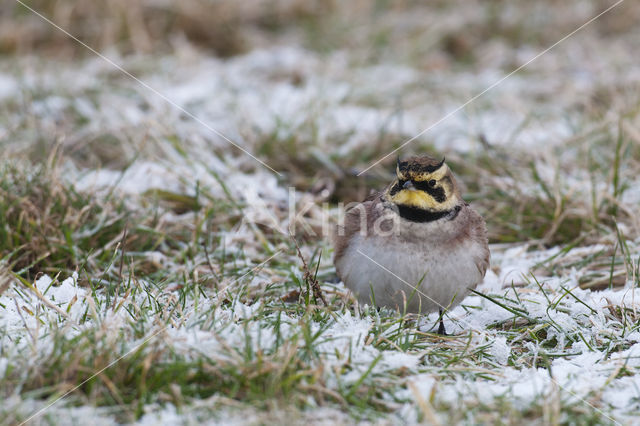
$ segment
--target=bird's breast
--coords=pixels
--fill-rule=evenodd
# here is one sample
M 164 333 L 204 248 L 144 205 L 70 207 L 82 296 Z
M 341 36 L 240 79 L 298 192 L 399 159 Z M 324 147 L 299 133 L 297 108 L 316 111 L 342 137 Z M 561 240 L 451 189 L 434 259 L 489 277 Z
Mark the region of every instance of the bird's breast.
M 395 235 L 384 237 L 359 235 L 354 237 L 344 256 L 337 265 L 339 273 L 345 285 L 357 295 L 361 303 L 371 303 L 374 298 L 378 306 L 398 307 L 406 296 L 414 293 L 414 300 L 420 300 L 423 312 L 447 306 L 457 297 L 458 304 L 462 297 L 482 279 L 475 262 L 475 257 L 481 248 L 475 247 L 472 240 L 463 241 L 453 245 L 442 244 L 442 241 L 436 242 L 428 238 L 415 238 L 409 239 L 401 235 Z

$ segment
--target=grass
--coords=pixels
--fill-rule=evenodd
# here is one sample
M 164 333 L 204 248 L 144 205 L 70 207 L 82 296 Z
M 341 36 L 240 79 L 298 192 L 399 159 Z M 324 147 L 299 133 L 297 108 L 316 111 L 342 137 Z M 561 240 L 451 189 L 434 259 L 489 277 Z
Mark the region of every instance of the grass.
M 129 422 L 142 415 L 146 404 L 157 402 L 187 407 L 194 401 L 215 396 L 237 401 L 257 409 L 270 411 L 287 405 L 303 410 L 319 406 L 341 407 L 357 419 L 377 419 L 381 414 L 397 410 L 405 400 L 396 395 L 408 386 L 406 380 L 416 373 L 432 374 L 444 382 L 457 379 L 498 381 L 500 367 L 491 354 L 491 342 L 478 343 L 473 331 L 444 339 L 415 329 L 415 319 L 402 317 L 392 312 L 365 311 L 364 316 L 372 322 L 372 327 L 360 337 L 364 342 L 350 343 L 348 352 L 327 351 L 323 348 L 334 340 L 336 317 L 349 312 L 350 305 L 340 305 L 334 298 L 327 308 L 311 304 L 283 303 L 277 293 L 251 289 L 243 284 L 223 298 L 212 306 L 199 284 L 189 280 L 174 294 L 163 293 L 160 285 L 129 278 L 124 280 L 110 300 L 101 289 L 91 289 L 99 319 L 86 314 L 85 330 L 70 337 L 65 326 L 54 328 L 42 338 L 54 344 L 50 350 L 14 364 L 4 373 L 5 393 L 17 388 L 26 397 L 49 399 L 67 391 L 72 386 L 82 384 L 71 394 L 70 403 L 118 407 L 117 419 Z M 581 336 L 582 328 L 569 335 L 566 326 L 557 331 L 565 331 L 565 346 L 558 347 L 557 337 L 546 330 L 557 329 L 552 313 L 563 311 L 563 304 L 571 299 L 570 292 L 548 290 L 532 300 L 525 295 L 486 295 L 487 300 L 509 312 L 510 316 L 491 324 L 487 331 L 506 337 L 512 349 L 508 364 L 518 368 L 547 367 L 554 358 L 569 356 L 571 344 L 583 340 L 592 347 L 611 353 L 625 350 L 614 337 Z M 505 401 L 498 406 L 474 407 L 487 422 L 507 414 L 512 421 L 539 418 L 547 407 L 534 405 L 525 412 Z M 420 362 L 413 366 L 376 368 L 385 354 L 396 352 L 419 355 Z M 599 415 L 569 400 L 561 403 L 564 418 L 579 422 Z M 637 321 L 630 310 L 613 306 L 606 321 L 620 322 L 630 333 L 637 329 Z M 191 329 L 205 331 L 208 340 L 186 350 L 177 349 L 175 339 L 184 339 Z M 92 372 L 98 371 L 128 352 L 132 345 L 158 331 L 159 335 L 95 377 Z M 370 363 L 357 359 L 356 349 L 363 343 L 377 354 Z M 531 303 L 544 305 L 546 300 L 548 316 L 532 318 L 527 310 Z M 115 336 L 106 318 L 121 311 L 123 319 Z M 449 412 L 454 420 L 460 407 L 439 403 L 435 407 L 441 412 Z M 531 342 L 541 346 L 544 355 L 531 355 L 528 346 Z M 241 305 L 253 306 L 250 314 L 240 313 Z M 588 315 L 583 315 L 583 327 L 590 326 Z M 193 307 L 194 299 L 203 305 L 200 309 Z M 171 335 L 173 331 L 185 330 L 187 334 Z M 214 411 L 223 407 L 215 404 L 209 407 Z
M 62 181 L 55 156 L 47 163 L 31 167 L 24 164 L 14 164 L 4 163 L 0 172 L 0 210 L 4 219 L 0 230 L 0 254 L 3 260 L 17 275 L 30 281 L 43 272 L 55 274 L 61 271 L 71 271 L 78 267 L 90 275 L 99 275 L 111 272 L 109 268 L 114 265 L 114 249 L 135 246 L 138 252 L 161 250 L 161 246 L 176 244 L 184 240 L 184 230 L 177 230 L 168 234 L 158 230 L 159 223 L 153 211 L 135 212 L 129 208 L 124 200 L 109 196 L 97 197 L 93 194 L 79 192 L 71 185 Z M 130 265 L 139 270 L 147 269 L 143 262 L 135 262 Z
M 128 215 L 120 205 L 103 205 L 87 195 L 75 192 L 73 188 L 59 183 L 59 179 L 52 171 L 54 165 L 48 164 L 32 169 L 24 164 L 12 164 L 4 163 L 2 169 L 2 195 L 0 205 L 3 221 L 0 233 L 3 260 L 18 274 L 30 280 L 40 272 L 47 272 L 70 269 L 79 264 L 87 262 L 92 251 L 104 246 L 123 231 Z M 108 209 L 112 214 L 110 218 L 105 218 L 103 212 Z
M 342 4 L 295 1 L 244 9 L 239 3 L 186 1 L 171 9 L 143 0 L 131 4 L 87 7 L 66 1 L 29 3 L 99 50 L 118 49 L 123 65 L 235 140 L 283 174 L 277 179 L 226 144 L 168 108 L 111 69 L 84 58 L 84 52 L 17 5 L 3 6 L 0 29 L 0 87 L 0 262 L 0 423 L 19 424 L 55 398 L 70 393 L 40 417 L 42 423 L 57 424 L 86 410 L 108 422 L 171 422 L 176 411 L 186 423 L 212 419 L 248 423 L 313 423 L 325 417 L 335 422 L 482 424 L 605 424 L 629 421 L 640 411 L 633 386 L 640 364 L 636 351 L 640 323 L 633 291 L 639 284 L 637 200 L 639 98 L 627 53 L 638 35 L 625 22 L 638 14 L 629 8 L 596 23 L 571 44 L 564 44 L 462 112 L 445 131 L 437 127 L 401 151 L 445 156 L 461 185 L 465 199 L 487 219 L 493 259 L 486 285 L 445 316 L 449 337 L 436 335 L 438 315 L 423 317 L 360 306 L 336 280 L 329 241 L 302 231 L 292 237 L 275 229 L 288 227 L 288 186 L 296 187 L 296 209 L 313 202 L 305 217 L 317 232 L 326 212 L 333 221 L 340 203 L 360 200 L 392 179 L 394 156 L 359 178 L 358 172 L 493 82 L 492 78 L 519 66 L 528 50 L 539 51 L 586 20 L 579 4 L 558 5 L 552 17 L 547 8 L 525 2 L 476 4 L 388 2 Z M 281 55 L 268 50 L 268 62 L 255 59 L 273 44 L 294 47 Z M 3 98 L 3 76 L 18 83 L 18 90 Z M 529 142 L 537 130 L 544 134 L 543 142 Z M 584 45 L 602 49 L 592 58 Z M 628 49 L 617 57 L 615 41 Z M 91 186 L 91 177 L 111 184 Z M 616 75 L 612 84 L 602 69 Z
M 288 287 L 278 290 L 247 286 L 244 279 L 234 285 L 234 290 L 211 295 L 201 283 L 187 278 L 177 291 L 167 292 L 164 285 L 129 275 L 120 282 L 96 287 L 90 280 L 93 310 L 78 316 L 85 328 L 69 337 L 67 324 L 55 327 L 39 339 L 52 342 L 52 348 L 22 361 L 17 360 L 4 372 L 5 393 L 18 388 L 25 397 L 51 399 L 77 385 L 69 399 L 71 404 L 87 404 L 118 408 L 116 418 L 127 423 L 143 415 L 145 405 L 157 402 L 187 407 L 194 401 L 214 396 L 240 402 L 256 409 L 270 411 L 289 405 L 305 411 L 319 405 L 340 407 L 358 419 L 376 420 L 381 414 L 396 411 L 406 400 L 396 394 L 406 389 L 413 374 L 430 374 L 445 382 L 458 379 L 495 382 L 499 380 L 501 366 L 491 353 L 492 344 L 472 329 L 445 339 L 416 329 L 415 318 L 388 311 L 367 310 L 361 314 L 372 324 L 359 338 L 363 341 L 349 343 L 348 352 L 338 352 L 332 344 L 340 316 L 348 315 L 352 306 L 333 296 L 326 308 L 313 303 L 311 298 L 300 298 L 301 302 L 283 303 L 280 297 Z M 583 341 L 592 349 L 604 351 L 606 357 L 629 348 L 618 336 L 582 335 L 590 325 L 589 312 L 597 312 L 566 288 L 554 289 L 539 283 L 540 292 L 509 291 L 481 296 L 508 315 L 488 325 L 486 333 L 505 336 L 511 349 L 508 364 L 518 369 L 533 367 L 548 368 L 553 359 L 571 356 L 572 344 Z M 495 405 L 474 407 L 486 421 L 508 415 L 511 422 L 539 418 L 550 408 L 536 403 L 526 410 L 514 407 L 512 402 L 496 400 Z M 614 305 L 609 308 L 605 321 L 620 325 L 624 336 L 637 330 L 639 322 L 632 309 Z M 575 318 L 579 327 L 573 330 L 556 322 L 553 317 L 569 310 L 567 303 L 575 299 L 588 308 L 588 313 Z M 568 398 L 561 402 L 563 417 L 567 422 L 602 418 Z M 386 355 L 396 352 L 417 356 L 414 366 L 375 368 Z M 191 331 L 206 332 L 207 340 L 185 350 L 175 344 L 189 335 Z M 456 420 L 460 407 L 439 401 L 435 407 Z M 355 352 L 362 345 L 371 348 L 373 359 L 363 363 Z M 119 332 L 115 336 L 107 318 L 120 313 Z M 271 266 L 271 274 L 286 274 L 289 263 Z M 44 322 L 52 320 L 46 311 L 34 307 L 32 312 Z M 157 333 L 157 337 L 129 352 L 133 345 Z M 533 314 L 528 311 L 538 305 L 546 308 L 546 314 Z M 305 282 L 294 279 L 290 283 L 305 292 Z M 540 352 L 532 355 L 528 347 L 532 343 L 540 347 Z M 125 354 L 124 358 L 111 368 L 107 366 Z M 214 411 L 226 405 L 215 404 L 209 408 Z M 232 270 L 225 273 L 230 277 L 239 275 Z M 563 334 L 563 344 L 558 339 L 558 332 Z M 335 350 L 322 349 L 329 344 Z M 92 374 L 105 368 L 97 377 Z M 242 312 L 248 305 L 250 313 Z

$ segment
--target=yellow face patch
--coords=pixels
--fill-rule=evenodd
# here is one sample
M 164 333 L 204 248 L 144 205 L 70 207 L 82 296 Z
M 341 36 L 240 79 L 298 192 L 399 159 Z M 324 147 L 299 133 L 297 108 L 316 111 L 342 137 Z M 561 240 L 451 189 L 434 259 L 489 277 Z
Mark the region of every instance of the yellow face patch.
M 437 202 L 434 197 L 422 190 L 410 189 L 402 189 L 393 195 L 388 194 L 387 197 L 393 204 L 409 206 L 431 211 L 442 211 L 449 210 L 455 207 L 457 203 L 456 198 L 449 195 L 446 189 L 445 190 L 447 197 L 443 202 Z
M 436 202 L 433 197 L 423 191 L 408 189 L 403 189 L 389 197 L 392 202 L 399 205 L 405 205 L 427 210 L 437 210 L 441 204 Z

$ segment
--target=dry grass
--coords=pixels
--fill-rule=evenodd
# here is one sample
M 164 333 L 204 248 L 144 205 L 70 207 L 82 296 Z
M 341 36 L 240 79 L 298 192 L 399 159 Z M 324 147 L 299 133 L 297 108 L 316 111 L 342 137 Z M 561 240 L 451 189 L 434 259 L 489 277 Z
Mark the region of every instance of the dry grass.
M 91 46 L 99 50 L 116 46 L 123 52 L 150 53 L 181 47 L 182 39 L 224 57 L 245 52 L 256 36 L 265 35 L 280 28 L 290 21 L 305 19 L 332 9 L 331 2 L 313 1 L 276 1 L 252 0 L 247 2 L 192 0 L 168 3 L 151 0 L 115 1 L 91 3 L 64 0 L 55 2 L 45 1 L 31 1 L 26 4 Z M 77 44 L 16 2 L 7 2 L 0 8 L 0 52 L 21 54 L 37 51 L 50 54 L 73 57 L 77 54 L 85 54 Z
M 495 258 L 493 272 L 500 276 L 505 247 L 523 248 L 519 260 L 546 255 L 508 286 L 469 297 L 452 322 L 460 332 L 444 338 L 416 327 L 416 317 L 356 306 L 335 279 L 328 242 L 316 237 L 299 238 L 299 252 L 293 240 L 262 224 L 246 224 L 252 195 L 262 200 L 278 222 L 286 225 L 287 206 L 250 159 L 195 131 L 190 120 L 167 113 L 117 73 L 78 58 L 88 53 L 14 2 L 0 5 L 0 49 L 8 59 L 1 71 L 14 76 L 28 70 L 45 81 L 55 69 L 58 85 L 34 84 L 0 103 L 0 147 L 9 159 L 0 163 L 0 296 L 12 295 L 0 305 L 0 316 L 16 307 L 24 325 L 0 330 L 1 397 L 43 402 L 81 384 L 62 404 L 109 408 L 109 419 L 128 423 L 169 406 L 200 419 L 225 418 L 226 410 L 235 410 L 246 423 L 248 412 L 255 413 L 256 423 L 297 419 L 312 423 L 318 410 L 335 410 L 344 422 L 363 421 L 382 422 L 443 420 L 450 423 L 499 423 L 590 424 L 607 422 L 601 413 L 556 387 L 523 400 L 506 390 L 489 397 L 483 391 L 499 383 L 519 384 L 513 376 L 527 371 L 555 375 L 554 362 L 600 353 L 599 366 L 613 369 L 606 384 L 585 391 L 584 398 L 610 413 L 605 393 L 640 370 L 632 355 L 613 367 L 609 361 L 634 345 L 640 317 L 624 298 L 605 302 L 583 290 L 639 286 L 637 177 L 640 173 L 640 97 L 632 75 L 616 81 L 596 81 L 580 94 L 527 86 L 539 76 L 579 77 L 579 70 L 568 71 L 580 45 L 562 51 L 567 57 L 549 55 L 514 78 L 503 104 L 482 98 L 465 112 L 472 119 L 497 112 L 509 113 L 512 104 L 527 108 L 522 126 L 498 142 L 473 129 L 463 135 L 473 148 L 465 150 L 437 142 L 429 133 L 401 153 L 444 154 L 463 186 L 464 197 L 486 217 Z M 126 68 L 167 88 L 194 90 L 165 70 L 210 54 L 229 57 L 276 44 L 310 49 L 315 65 L 282 66 L 246 74 L 268 89 L 318 90 L 316 101 L 263 132 L 249 107 L 237 121 L 244 146 L 284 174 L 276 183 L 279 190 L 294 185 L 301 199 L 335 205 L 361 199 L 392 180 L 394 156 L 360 178 L 356 173 L 413 135 L 384 122 L 347 153 L 338 149 L 360 129 L 333 131 L 328 108 L 371 109 L 391 118 L 413 113 L 424 127 L 447 111 L 418 107 L 463 102 L 487 84 L 474 75 L 506 73 L 523 63 L 522 51 L 541 51 L 610 3 L 498 1 L 419 2 L 399 0 L 377 2 L 188 0 L 167 4 L 153 0 L 118 1 L 97 3 L 37 0 L 27 3 L 100 51 L 118 51 Z M 142 162 L 161 164 L 174 185 L 121 194 L 118 187 L 80 190 L 74 184 L 75 177 L 96 171 L 123 173 Z M 618 12 L 595 22 L 584 39 L 612 49 L 631 46 L 640 10 L 627 1 Z M 573 133 L 546 149 L 520 144 L 520 132 L 537 119 L 548 120 L 560 109 L 568 116 Z M 379 65 L 411 70 L 421 76 L 387 94 L 366 79 Z M 188 106 L 209 119 L 224 110 L 233 130 L 234 104 L 186 97 Z M 77 269 L 79 298 L 67 303 L 46 299 Z M 35 410 L 6 404 L 0 412 L 9 423 L 23 420 Z M 35 299 L 32 283 L 44 272 L 57 279 Z M 224 68 L 245 58 L 206 62 L 206 67 L 219 66 L 223 86 L 233 83 Z M 323 97 L 322 90 L 346 85 L 355 89 L 336 100 Z M 157 336 L 97 376 L 90 376 L 157 332 Z M 493 351 L 499 338 L 510 348 L 504 360 Z M 64 83 L 84 73 L 93 78 L 84 86 Z M 126 121 L 124 109 L 142 114 L 144 121 Z M 242 97 L 241 84 L 220 95 Z M 510 103 L 509 96 L 527 98 L 528 103 Z M 232 180 L 248 180 L 243 193 Z M 317 221 L 318 204 L 307 215 Z M 432 378 L 430 389 L 414 389 Z M 59 422 L 53 410 L 46 421 Z M 481 322 L 479 330 L 464 319 Z M 79 74 L 68 71 L 81 64 Z
M 591 11 L 587 6 L 575 14 L 575 5 L 570 2 L 552 2 L 551 7 L 521 0 L 507 4 L 499 0 L 451 2 L 438 0 L 427 5 L 407 0 L 337 2 L 332 0 L 275 0 L 223 1 L 189 0 L 170 3 L 148 0 L 115 1 L 90 3 L 67 0 L 56 1 L 36 0 L 25 3 L 96 49 L 115 48 L 124 53 L 156 53 L 185 47 L 183 40 L 223 57 L 239 54 L 253 48 L 296 38 L 308 46 L 325 52 L 338 48 L 369 49 L 367 55 L 376 62 L 391 54 L 414 58 L 432 69 L 453 64 L 477 65 L 484 59 L 478 54 L 489 40 L 501 40 L 516 46 L 524 44 L 549 45 L 582 23 Z M 0 53 L 37 53 L 71 57 L 87 54 L 76 43 L 15 2 L 6 2 L 0 8 Z M 637 21 L 640 12 L 628 4 L 622 4 L 620 13 L 605 16 L 594 24 L 604 36 L 611 37 L 628 31 Z M 603 1 L 593 3 L 602 10 L 610 4 Z M 435 38 L 426 46 L 419 41 L 430 36 Z

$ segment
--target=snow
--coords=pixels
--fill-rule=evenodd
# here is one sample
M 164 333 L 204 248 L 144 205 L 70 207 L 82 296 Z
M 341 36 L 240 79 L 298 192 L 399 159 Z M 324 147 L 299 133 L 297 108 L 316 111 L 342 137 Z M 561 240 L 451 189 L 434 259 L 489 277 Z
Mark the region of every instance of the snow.
M 508 344 L 507 345 L 506 337 L 501 336 L 495 338 L 491 347 L 491 354 L 496 362 L 501 365 L 506 365 L 510 355 L 511 350 Z
M 428 129 L 411 148 L 416 151 L 427 141 L 440 152 L 466 153 L 484 149 L 477 139 L 482 134 L 492 146 L 516 147 L 528 153 L 541 179 L 580 199 L 589 199 L 592 189 L 588 176 L 580 172 L 557 176 L 558 166 L 549 162 L 549 154 L 575 135 L 575 127 L 592 130 L 579 114 L 584 102 L 604 86 L 632 87 L 640 82 L 640 65 L 625 50 L 597 39 L 591 43 L 562 45 L 532 64 L 530 72 L 513 75 L 487 94 L 433 127 L 440 119 L 503 77 L 512 64 L 522 64 L 539 52 L 530 46 L 513 49 L 496 40 L 482 47 L 478 72 L 449 68 L 428 70 L 397 63 L 358 64 L 346 49 L 322 55 L 295 45 L 256 49 L 225 61 L 196 52 L 152 59 L 149 65 L 134 58 L 113 57 L 117 62 L 141 66 L 140 77 L 161 93 L 249 151 L 257 152 L 262 139 L 273 137 L 278 143 L 293 138 L 299 143 L 301 156 L 314 152 L 339 158 L 368 148 L 384 132 L 405 140 Z M 329 389 L 356 384 L 378 358 L 371 375 L 407 376 L 397 379 L 405 386 L 393 395 L 405 403 L 397 413 L 410 422 L 417 422 L 416 398 L 459 407 L 460 400 L 490 404 L 498 397 L 510 398 L 522 410 L 557 391 L 564 398 L 586 398 L 599 393 L 615 415 L 625 420 L 640 410 L 640 380 L 637 374 L 616 376 L 616 370 L 640 368 L 640 333 L 609 314 L 608 305 L 639 310 L 640 297 L 632 287 L 595 291 L 577 287 L 584 272 L 573 268 L 553 276 L 537 275 L 536 265 L 560 253 L 560 246 L 542 250 L 525 243 L 492 247 L 492 265 L 478 291 L 492 297 L 521 301 L 519 307 L 547 334 L 545 343 L 526 341 L 526 355 L 519 352 L 517 340 L 529 338 L 489 326 L 518 319 L 515 314 L 478 295 L 471 295 L 444 317 L 447 330 L 457 336 L 471 335 L 471 348 L 487 345 L 483 360 L 491 380 L 470 375 L 438 375 L 437 366 L 425 364 L 422 351 L 381 350 L 368 339 L 376 323 L 375 316 L 362 316 L 347 309 L 333 314 L 326 324 L 311 322 L 311 333 L 321 332 L 315 347 L 324 366 L 322 378 Z M 229 148 L 229 143 L 148 90 L 124 78 L 106 90 L 96 91 L 113 69 L 99 59 L 89 59 L 48 72 L 41 66 L 0 73 L 0 102 L 7 102 L 31 92 L 42 95 L 28 104 L 28 117 L 38 118 L 39 125 L 65 135 L 61 142 L 71 153 L 93 137 L 107 134 L 126 135 L 137 160 L 125 167 L 96 169 L 65 163 L 63 177 L 79 191 L 106 193 L 113 189 L 135 203 L 148 191 L 161 190 L 195 196 L 197 184 L 215 198 L 226 199 L 226 193 L 216 176 L 224 176 L 225 185 L 243 206 L 242 219 L 235 229 L 218 233 L 229 252 L 243 252 L 256 260 L 263 254 L 259 244 L 243 245 L 256 240 L 253 226 L 259 223 L 284 234 L 289 225 L 288 200 L 298 209 L 314 196 L 289 189 L 278 177 L 245 155 Z M 255 289 L 273 281 L 273 276 L 257 274 L 220 292 L 187 297 L 178 323 L 157 335 L 164 346 L 191 359 L 207 355 L 230 356 L 227 349 L 249 345 L 254 352 L 276 350 L 275 313 L 263 315 L 264 303 L 236 296 L 230 305 L 221 302 L 228 295 L 235 296 L 240 285 Z M 18 283 L 0 295 L 0 378 L 27 347 L 46 356 L 54 344 L 50 331 L 57 329 L 71 337 L 96 324 L 92 318 L 80 325 L 81 316 L 96 303 L 75 272 L 69 277 L 41 275 L 32 284 L 41 295 Z M 149 404 L 138 425 L 197 422 L 202 417 L 197 408 Z M 69 424 L 91 417 L 98 424 L 114 424 L 113 418 L 99 408 L 64 406 L 64 402 L 49 410 L 49 417 L 69 416 Z M 34 129 L 29 125 L 24 133 L 7 135 L 25 118 L 8 116 L 0 121 L 0 141 L 18 150 Z M 126 331 L 129 319 L 125 311 L 107 308 L 100 318 L 104 329 Z M 1 408 L 26 415 L 43 406 L 40 402 L 10 395 Z M 300 318 L 283 315 L 280 320 L 279 337 L 305 344 L 298 334 Z M 141 279 L 139 285 L 163 302 L 175 296 L 178 283 L 167 283 L 161 291 Z M 209 424 L 261 422 L 259 414 L 237 415 L 224 412 Z M 537 194 L 539 187 L 504 176 L 502 184 L 523 194 Z M 611 248 L 603 244 L 572 248 L 563 256 L 580 258 Z M 634 178 L 620 201 L 631 206 L 640 201 L 640 179 Z M 315 416 L 350 422 L 341 412 L 319 408 Z M 337 216 L 336 210 L 322 211 L 316 205 L 309 215 L 320 221 Z M 144 254 L 155 263 L 170 267 L 172 262 L 158 251 Z M 432 314 L 419 325 L 422 332 L 431 330 L 438 315 Z M 165 214 L 163 221 L 190 221 L 193 216 Z M 82 124 L 70 131 L 64 124 L 69 114 Z M 125 352 L 145 341 L 139 337 L 127 341 Z M 596 182 L 595 192 L 608 193 L 607 182 Z M 143 293 L 132 297 L 132 303 L 149 304 Z M 635 258 L 640 248 L 639 240 L 628 242 Z M 382 333 L 384 337 L 401 331 L 399 323 Z M 574 153 L 565 153 L 552 161 L 569 162 Z M 590 16 L 595 12 L 584 5 L 578 15 Z M 166 141 L 179 140 L 186 153 Z M 533 282 L 533 272 L 547 295 Z M 94 295 L 104 303 L 104 291 Z M 609 115 L 622 107 L 614 105 Z
M 0 295 L 0 306 L 5 306 L 0 312 L 0 329 L 6 332 L 0 336 L 0 354 L 5 350 L 15 350 L 28 342 L 27 337 L 41 328 L 41 321 L 50 321 L 54 324 L 65 321 L 61 315 L 42 302 L 42 298 L 64 311 L 69 313 L 70 317 L 77 320 L 86 307 L 82 302 L 87 293 L 86 289 L 77 286 L 78 275 L 75 273 L 58 284 L 52 278 L 46 274 L 39 277 L 33 284 L 34 290 L 19 286 L 18 285 Z M 41 296 L 41 298 L 33 293 L 35 289 Z M 16 340 L 20 342 L 18 346 L 14 346 Z M 75 332 L 71 329 L 70 336 Z M 22 336 L 25 340 L 19 340 Z
M 593 308 L 595 313 L 570 297 L 563 298 L 560 306 L 568 308 L 571 314 L 548 308 L 543 295 L 533 292 L 522 293 L 521 297 L 530 317 L 550 320 L 560 328 L 548 327 L 549 336 L 566 339 L 565 333 L 581 332 L 589 340 L 610 334 L 615 335 L 618 342 L 630 342 L 630 348 L 609 355 L 589 348 L 581 341 L 575 342 L 562 358 L 553 359 L 549 368 L 523 368 L 512 365 L 512 351 L 506 336 L 486 329 L 487 325 L 511 317 L 511 313 L 477 296 L 470 296 L 462 303 L 467 306 L 481 306 L 479 310 L 456 307 L 446 318 L 447 329 L 455 333 L 478 332 L 474 340 L 477 344 L 488 343 L 490 360 L 501 367 L 495 380 L 475 379 L 471 380 L 437 381 L 431 374 L 419 372 L 428 366 L 422 365 L 420 354 L 375 349 L 367 339 L 372 323 L 371 318 L 354 316 L 348 312 L 337 314 L 315 347 L 324 358 L 327 386 L 337 385 L 334 371 L 348 361 L 352 369 L 340 375 L 339 380 L 343 385 L 357 382 L 376 358 L 381 357 L 371 374 L 382 374 L 400 369 L 411 372 L 406 381 L 414 384 L 422 398 L 428 399 L 435 392 L 437 403 L 456 404 L 461 396 L 468 401 L 476 399 L 488 404 L 496 397 L 511 397 L 517 407 L 525 408 L 538 398 L 547 396 L 556 386 L 565 398 L 587 398 L 591 392 L 599 391 L 615 412 L 624 413 L 638 405 L 638 379 L 634 376 L 612 380 L 613 371 L 623 366 L 629 370 L 640 366 L 640 334 L 636 330 L 623 335 L 620 327 L 612 328 L 613 323 L 601 314 L 609 302 L 637 307 L 632 301 L 635 290 L 620 289 L 595 292 L 575 288 L 575 277 L 559 277 L 566 288 L 572 288 L 574 295 Z M 255 350 L 269 351 L 275 343 L 275 331 L 251 320 L 264 309 L 261 303 L 246 304 L 236 299 L 230 307 L 217 306 L 217 297 L 211 295 L 189 301 L 183 312 L 183 326 L 167 328 L 163 342 L 174 350 L 195 357 L 199 354 L 223 354 L 226 347 L 243 346 L 249 341 Z M 34 281 L 34 286 L 42 295 L 66 312 L 73 299 L 78 299 L 68 312 L 76 321 L 86 305 L 87 290 L 77 285 L 78 277 L 75 273 L 60 282 L 45 274 Z M 26 332 L 22 319 L 15 309 L 13 299 L 19 297 L 19 304 L 43 315 L 43 310 L 60 322 L 65 320 L 45 306 L 27 290 L 18 294 L 11 289 L 0 296 L 0 301 L 6 308 L 2 310 L 0 329 L 11 330 L 12 339 Z M 494 250 L 495 257 L 501 259 L 496 269 L 506 277 L 550 255 L 549 251 L 537 252 L 515 247 L 502 251 Z M 170 406 L 146 413 L 139 421 L 140 425 L 175 421 L 183 416 Z M 297 333 L 296 318 L 282 317 L 279 336 L 286 339 Z M 215 310 L 216 325 L 201 329 L 200 312 L 208 312 L 213 306 Z M 531 355 L 539 358 L 545 350 L 530 343 Z M 396 397 L 413 400 L 414 394 L 408 388 Z M 0 356 L 0 373 L 6 369 L 10 358 Z M 50 343 L 45 337 L 36 343 L 43 351 Z M 35 321 L 23 312 L 29 328 L 35 328 Z M 117 317 L 109 314 L 104 321 L 116 325 Z M 69 415 L 80 416 L 83 410 L 73 409 Z M 512 290 L 492 288 L 491 292 L 499 293 Z M 272 322 L 276 317 L 268 316 L 261 321 Z M 140 340 L 130 341 L 129 347 L 134 348 Z M 10 345 L 5 336 L 2 340 L 5 349 Z M 435 318 L 432 314 L 426 323 L 433 324 Z M 555 280 L 539 277 L 546 284 Z M 21 402 L 23 412 L 28 404 L 26 400 Z M 559 286 L 548 284 L 549 291 Z M 386 333 L 398 332 L 394 327 Z M 320 324 L 311 324 L 315 331 Z
M 11 97 L 17 94 L 18 86 L 12 76 L 0 73 L 0 101 Z
M 31 419 L 27 424 L 34 425 L 48 425 L 53 423 L 63 425 L 80 425 L 85 424 L 89 418 L 92 425 L 99 426 L 114 426 L 120 423 L 115 420 L 110 414 L 108 409 L 94 407 L 86 405 L 76 407 L 62 403 L 54 405 L 50 407 L 48 401 L 39 401 L 32 399 L 22 399 L 16 395 L 12 395 L 3 400 L 0 406 L 0 413 L 10 413 L 14 417 L 14 421 L 17 425 L 19 418 L 22 422 L 37 412 L 41 412 L 42 415 Z M 9 416 L 7 420 L 12 420 Z M 6 415 L 3 419 L 7 419 Z

